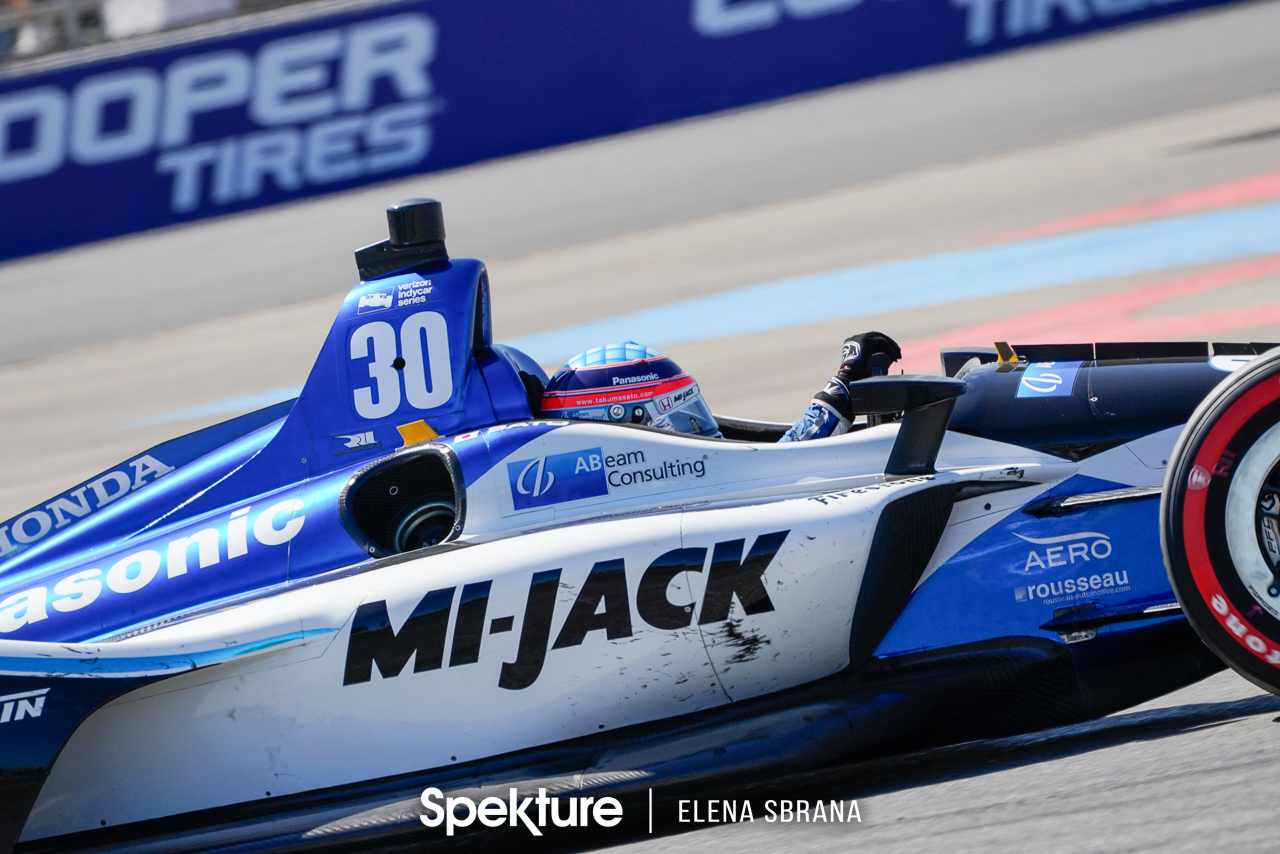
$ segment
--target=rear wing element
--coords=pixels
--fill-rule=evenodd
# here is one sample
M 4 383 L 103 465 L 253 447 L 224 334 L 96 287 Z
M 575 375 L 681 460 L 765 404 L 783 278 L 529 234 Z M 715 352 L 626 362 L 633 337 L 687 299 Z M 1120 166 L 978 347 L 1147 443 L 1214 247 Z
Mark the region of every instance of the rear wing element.
M 854 414 L 877 416 L 903 413 L 900 429 L 885 469 L 886 478 L 890 480 L 934 473 L 934 465 L 957 397 L 965 392 L 966 385 L 963 380 L 925 376 L 880 376 L 854 382 L 848 385 Z

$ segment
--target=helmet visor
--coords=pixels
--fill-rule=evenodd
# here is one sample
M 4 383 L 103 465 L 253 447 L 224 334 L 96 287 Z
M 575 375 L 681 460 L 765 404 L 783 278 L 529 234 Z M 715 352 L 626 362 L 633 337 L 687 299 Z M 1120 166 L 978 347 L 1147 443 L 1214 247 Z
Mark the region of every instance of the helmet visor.
M 654 428 L 664 429 L 686 434 L 721 438 L 721 434 L 712 414 L 700 395 L 696 395 L 685 403 L 664 413 L 657 413 L 650 423 Z

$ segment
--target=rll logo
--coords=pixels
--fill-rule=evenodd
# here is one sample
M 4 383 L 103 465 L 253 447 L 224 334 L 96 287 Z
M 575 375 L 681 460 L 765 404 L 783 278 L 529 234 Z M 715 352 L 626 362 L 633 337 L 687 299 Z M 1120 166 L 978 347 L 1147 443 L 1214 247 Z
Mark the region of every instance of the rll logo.
M 334 452 L 339 455 L 372 448 L 380 447 L 382 443 L 376 440 L 373 431 L 368 431 L 356 434 L 338 435 L 334 437 L 343 442 L 344 448 Z

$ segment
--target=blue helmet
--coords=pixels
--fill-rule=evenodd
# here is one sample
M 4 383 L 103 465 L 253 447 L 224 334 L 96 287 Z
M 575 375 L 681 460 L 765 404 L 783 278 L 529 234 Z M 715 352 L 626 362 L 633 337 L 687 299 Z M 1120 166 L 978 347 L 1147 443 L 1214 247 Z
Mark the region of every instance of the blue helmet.
M 641 424 L 688 434 L 720 437 L 718 426 L 701 396 L 696 381 L 662 353 L 631 341 L 591 349 L 572 358 L 551 377 L 542 400 L 542 412 L 545 417 Z

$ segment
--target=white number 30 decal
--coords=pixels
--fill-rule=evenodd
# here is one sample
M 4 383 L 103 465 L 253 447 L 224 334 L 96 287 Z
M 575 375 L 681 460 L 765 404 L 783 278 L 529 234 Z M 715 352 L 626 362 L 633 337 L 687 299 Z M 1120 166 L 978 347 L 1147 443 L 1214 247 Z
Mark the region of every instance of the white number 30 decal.
M 364 324 L 355 330 L 350 342 L 350 356 L 352 360 L 371 358 L 367 368 L 374 385 L 354 389 L 354 404 L 359 416 L 368 419 L 379 419 L 391 415 L 399 408 L 402 394 L 401 381 L 403 377 L 403 396 L 414 409 L 429 410 L 446 403 L 453 394 L 447 322 L 440 312 L 424 311 L 407 317 L 400 329 L 398 348 L 396 332 L 390 323 L 381 321 Z M 398 356 L 404 360 L 398 371 L 395 363 Z

